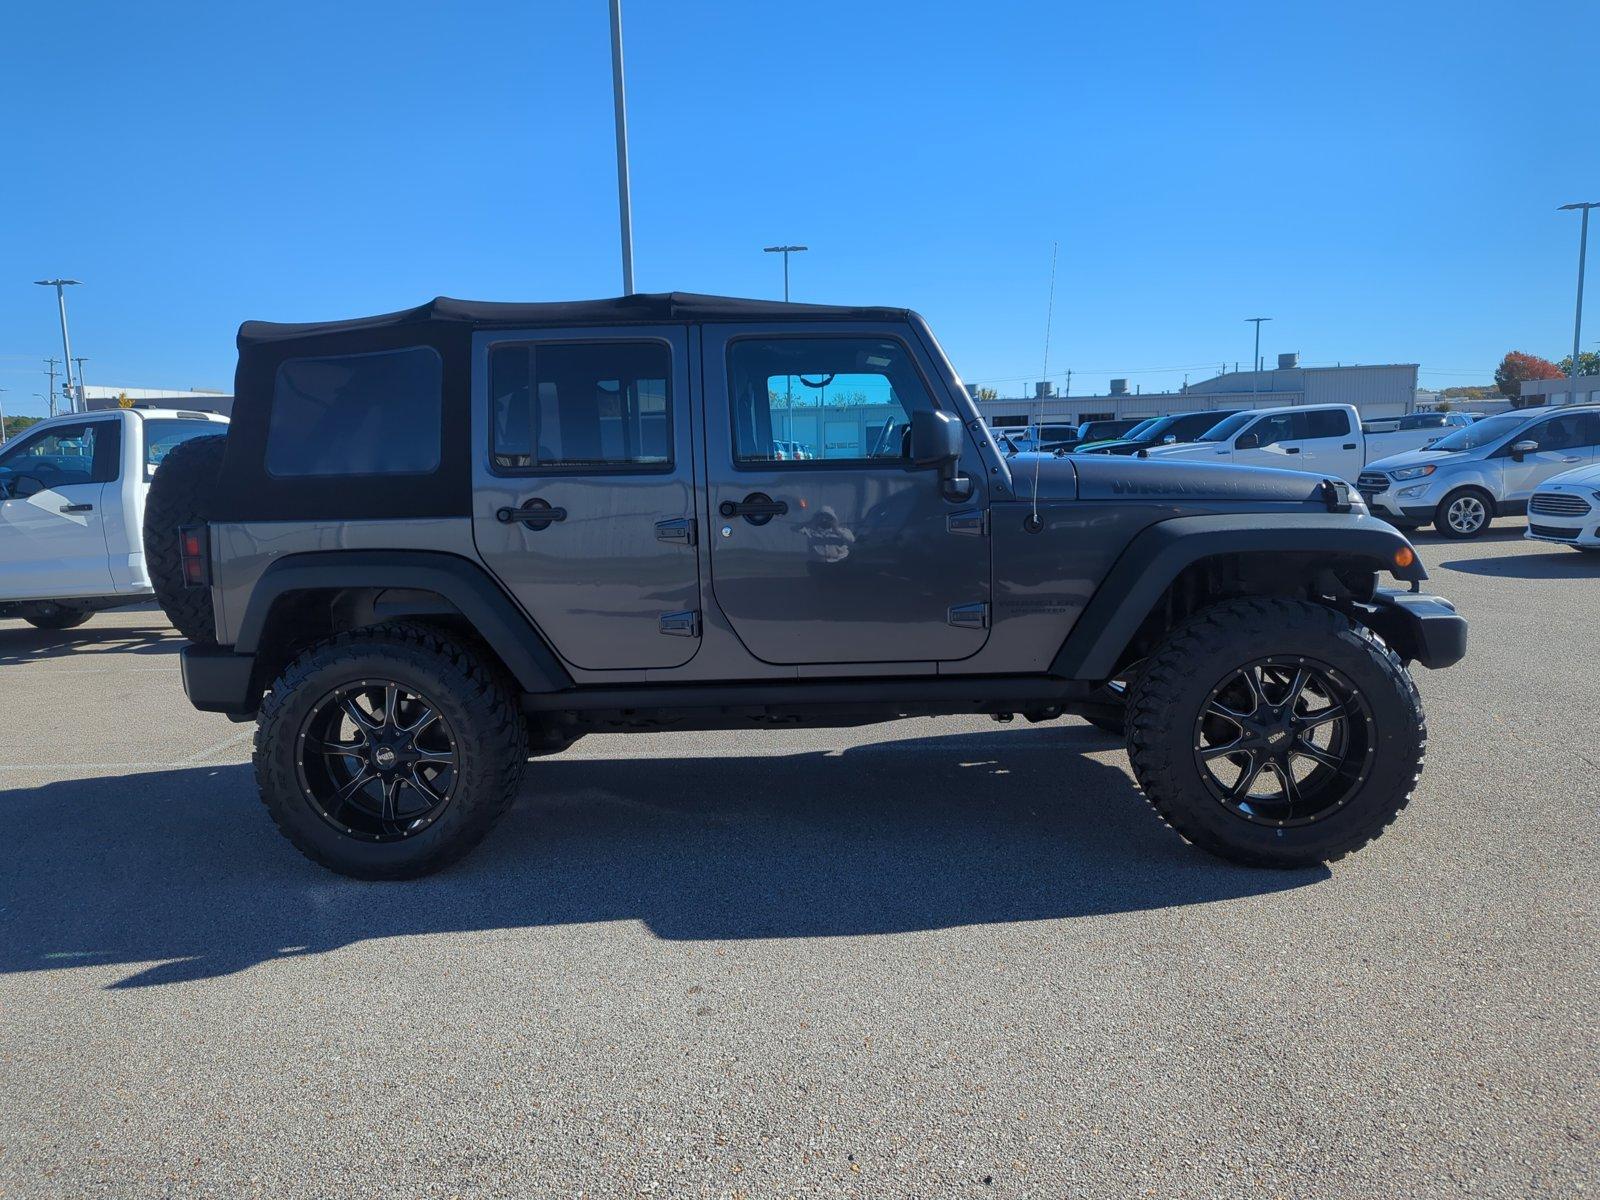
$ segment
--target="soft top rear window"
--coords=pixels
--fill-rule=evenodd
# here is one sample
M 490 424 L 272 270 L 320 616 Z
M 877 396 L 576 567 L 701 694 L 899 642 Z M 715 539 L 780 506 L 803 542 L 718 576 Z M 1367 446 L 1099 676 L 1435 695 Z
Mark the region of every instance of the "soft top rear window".
M 439 467 L 442 414 L 442 360 L 432 347 L 413 347 L 358 355 L 286 359 L 276 370 L 264 461 L 268 473 L 276 477 L 401 475 L 432 473 Z

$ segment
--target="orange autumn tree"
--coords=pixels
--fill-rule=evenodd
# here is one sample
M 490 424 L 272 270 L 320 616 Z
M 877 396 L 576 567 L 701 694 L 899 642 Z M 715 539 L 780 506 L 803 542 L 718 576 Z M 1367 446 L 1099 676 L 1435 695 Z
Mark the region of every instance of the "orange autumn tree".
M 1559 378 L 1564 374 L 1555 363 L 1541 357 L 1512 350 L 1506 354 L 1494 372 L 1494 380 L 1501 395 L 1511 400 L 1514 407 L 1521 404 L 1521 383 L 1525 381 Z

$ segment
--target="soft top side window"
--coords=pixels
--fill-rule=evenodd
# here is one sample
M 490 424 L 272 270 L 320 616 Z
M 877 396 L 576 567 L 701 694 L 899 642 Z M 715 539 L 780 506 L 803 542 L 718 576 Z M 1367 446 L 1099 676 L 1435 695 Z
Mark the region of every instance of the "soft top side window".
M 273 477 L 356 476 L 433 473 L 439 467 L 442 418 L 442 362 L 436 350 L 424 346 L 362 354 L 284 359 L 277 369 L 269 418 L 264 464 Z

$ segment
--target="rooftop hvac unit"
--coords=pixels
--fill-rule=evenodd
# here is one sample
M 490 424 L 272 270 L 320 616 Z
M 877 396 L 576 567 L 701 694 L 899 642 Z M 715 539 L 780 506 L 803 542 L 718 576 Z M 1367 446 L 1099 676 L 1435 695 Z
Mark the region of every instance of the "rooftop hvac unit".
M 1125 378 L 1114 378 L 1110 380 L 1110 394 L 1114 396 L 1124 396 L 1128 394 L 1128 380 Z
M 1283 370 L 1297 369 L 1299 366 L 1299 356 L 1298 352 L 1290 352 L 1278 354 L 1278 369 Z
M 1035 385 L 1035 398 L 1040 399 L 1050 398 L 1054 396 L 1054 389 L 1053 384 L 1048 381 L 1038 381 Z

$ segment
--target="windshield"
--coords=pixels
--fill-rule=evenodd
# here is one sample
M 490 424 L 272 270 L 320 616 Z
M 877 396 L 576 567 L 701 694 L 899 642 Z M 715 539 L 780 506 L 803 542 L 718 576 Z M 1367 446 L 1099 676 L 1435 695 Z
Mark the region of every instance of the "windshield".
M 1224 441 L 1230 439 L 1255 417 L 1255 412 L 1246 410 L 1233 415 L 1220 422 L 1208 430 L 1195 440 L 1202 442 Z
M 1448 422 L 1445 414 L 1418 414 L 1402 418 L 1397 426 L 1398 430 L 1407 430 L 1444 427 Z
M 1527 413 L 1506 413 L 1484 419 L 1469 426 L 1457 429 L 1433 442 L 1427 449 L 1443 451 L 1463 451 L 1477 449 L 1497 441 L 1529 421 Z
M 1151 432 L 1167 418 L 1159 418 L 1153 417 L 1142 421 L 1121 435 L 1122 440 L 1136 440 Z

